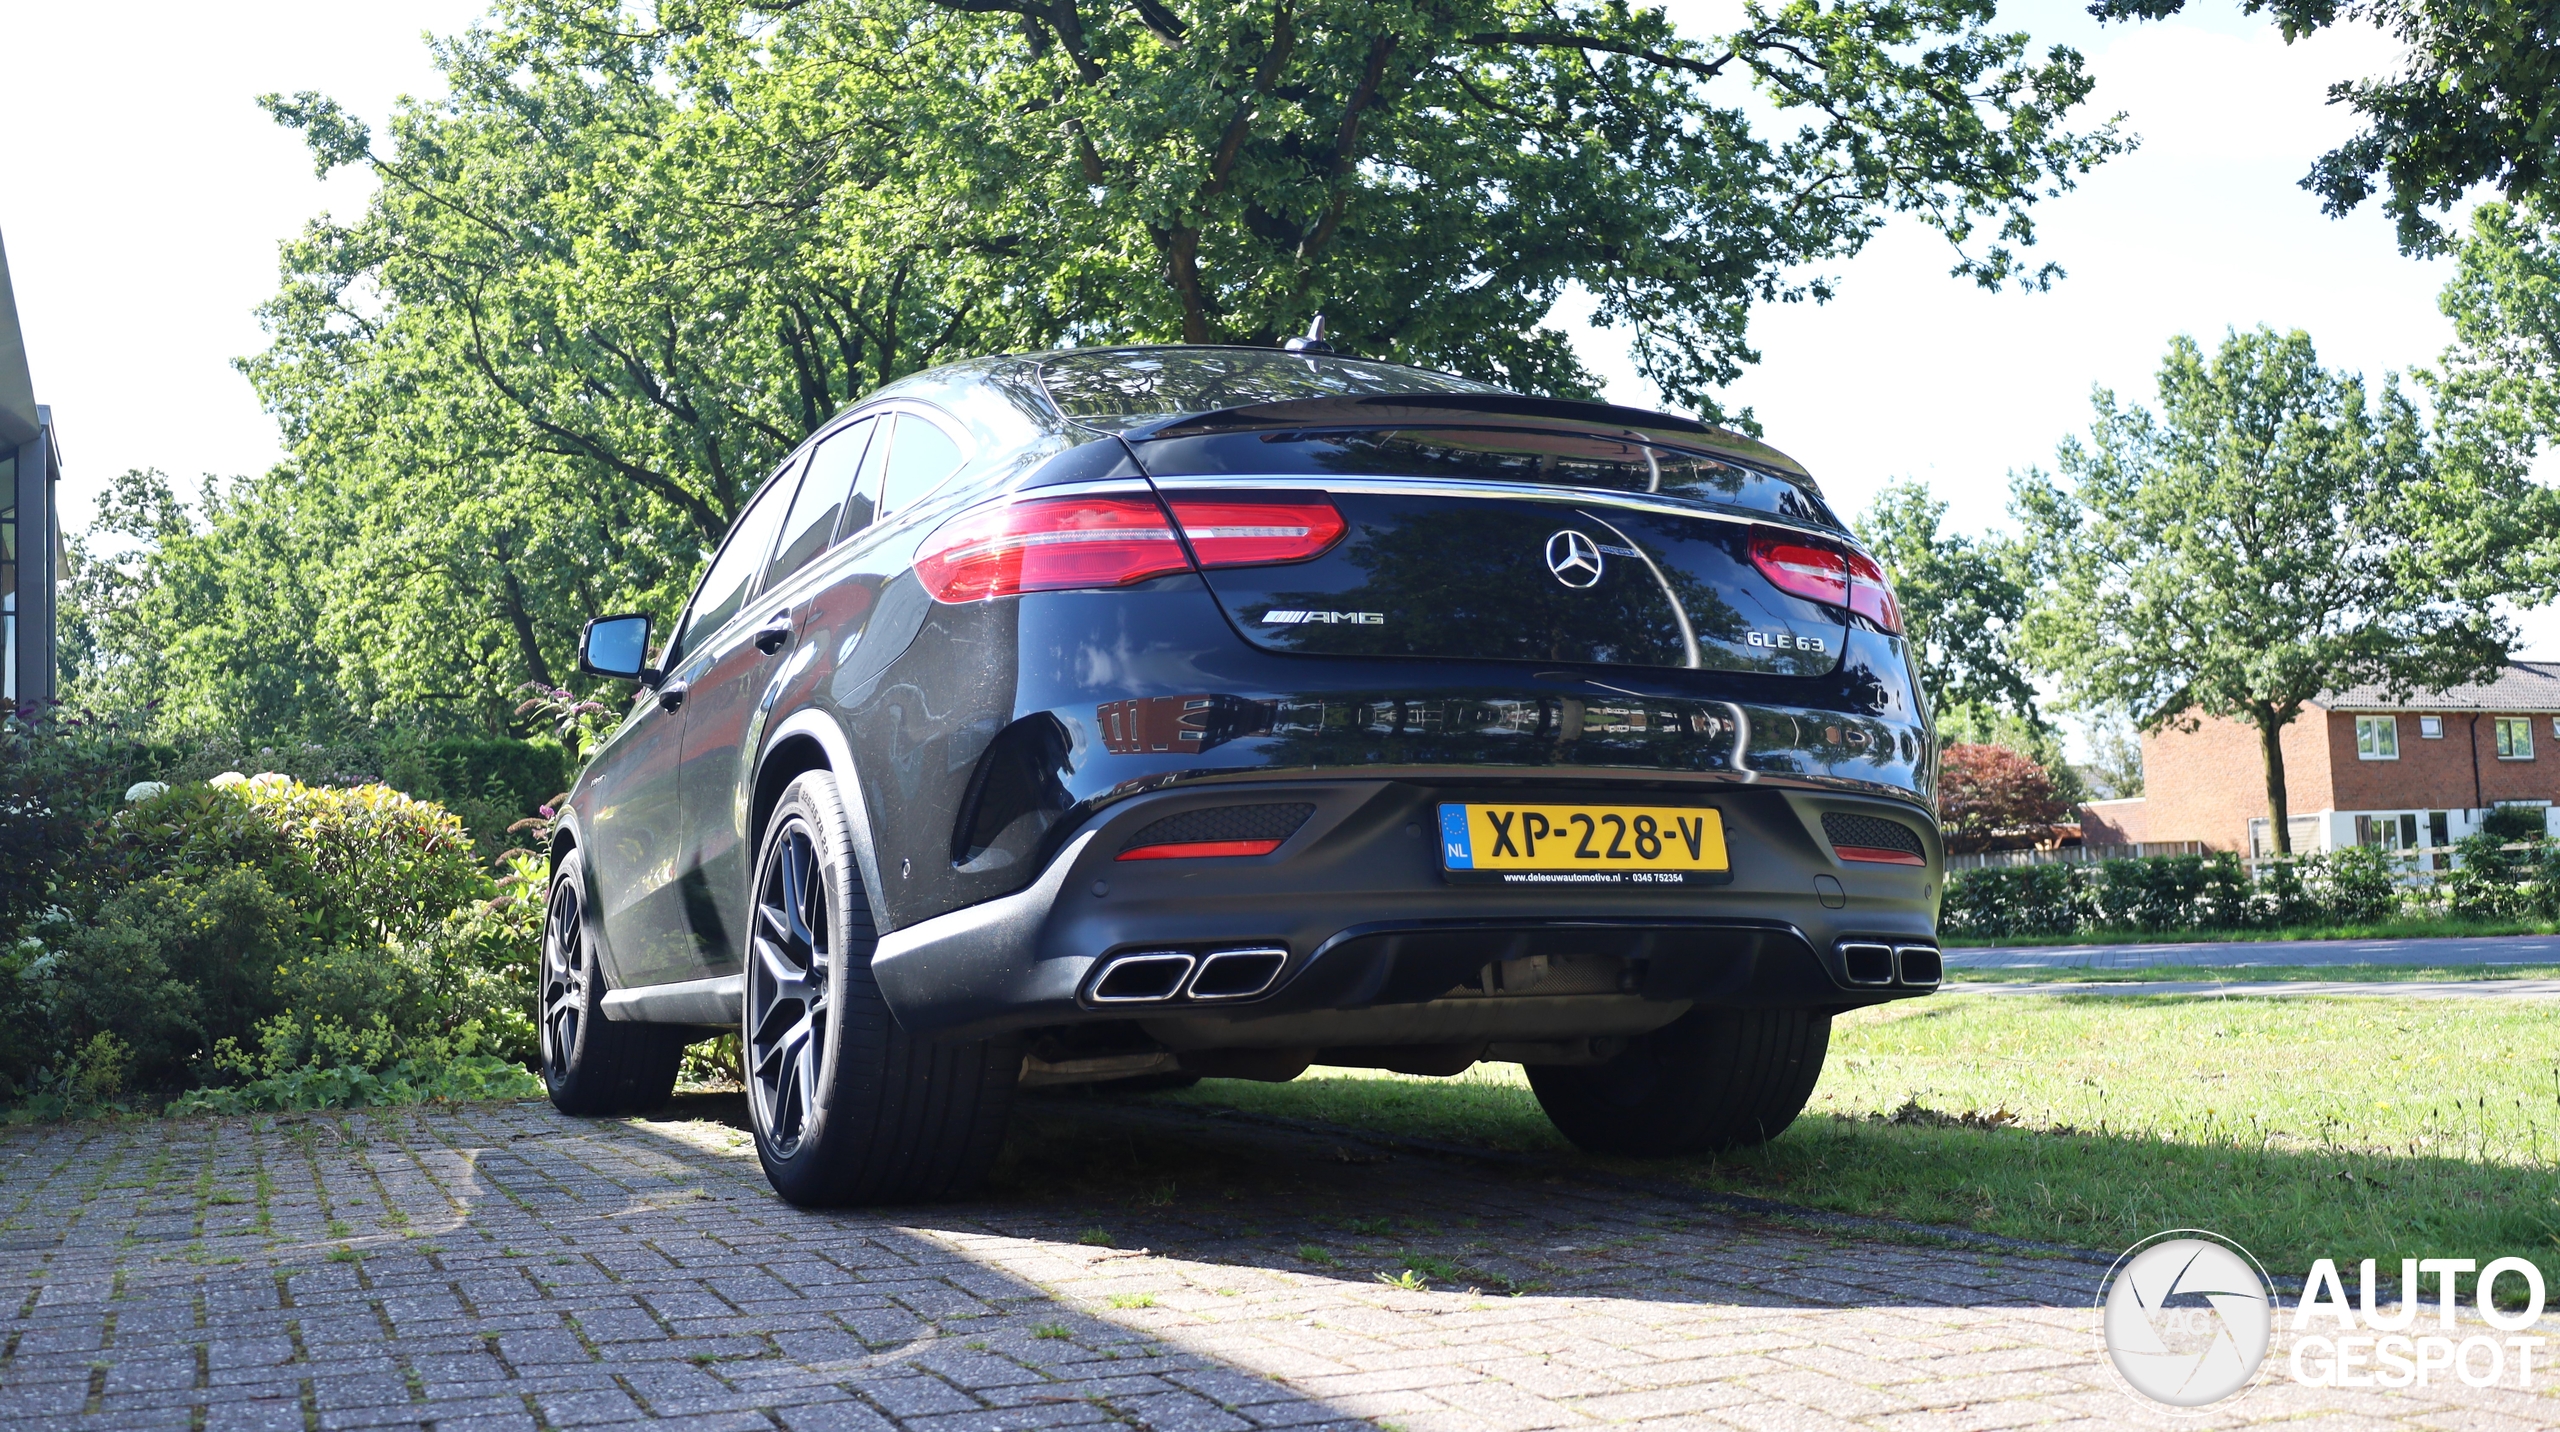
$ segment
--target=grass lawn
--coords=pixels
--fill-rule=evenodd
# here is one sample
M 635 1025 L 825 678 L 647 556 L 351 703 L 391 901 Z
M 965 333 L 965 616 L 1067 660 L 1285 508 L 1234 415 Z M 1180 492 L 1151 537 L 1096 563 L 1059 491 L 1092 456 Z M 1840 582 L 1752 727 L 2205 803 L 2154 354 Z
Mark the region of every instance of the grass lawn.
M 1764 1148 L 1661 1164 L 1597 1163 L 1828 1210 L 1916 1220 L 2114 1252 L 2164 1229 L 2203 1226 L 2241 1241 L 2283 1282 L 2297 1281 L 2317 1257 L 2382 1259 L 2386 1280 L 2402 1257 L 2532 1257 L 2560 1283 L 2560 1011 L 2527 1001 L 2449 1002 L 2026 996 L 1995 1000 L 1923 1000 L 1854 1012 L 1836 1021 L 1828 1065 L 1806 1116 Z M 1516 1065 L 1483 1065 L 1453 1080 L 1320 1068 L 1287 1085 L 1218 1080 L 1147 1098 L 1310 1119 L 1582 1160 L 1548 1125 Z
M 2560 979 L 2560 965 L 2436 966 L 2355 965 L 2152 966 L 2139 968 L 1951 967 L 1946 972 L 1948 983 L 2044 984 L 2147 983 L 2192 981 L 2235 982 L 2445 982 L 2464 983 L 2513 979 Z
M 1941 944 L 1949 948 L 2050 947 L 2060 946 L 2316 940 L 2361 940 L 2560 934 L 2560 923 L 2539 920 L 2489 921 L 2427 919 L 2394 921 L 2362 925 L 2330 925 L 2238 930 L 2106 931 L 2061 935 L 2046 935 L 1987 938 L 1943 933 Z

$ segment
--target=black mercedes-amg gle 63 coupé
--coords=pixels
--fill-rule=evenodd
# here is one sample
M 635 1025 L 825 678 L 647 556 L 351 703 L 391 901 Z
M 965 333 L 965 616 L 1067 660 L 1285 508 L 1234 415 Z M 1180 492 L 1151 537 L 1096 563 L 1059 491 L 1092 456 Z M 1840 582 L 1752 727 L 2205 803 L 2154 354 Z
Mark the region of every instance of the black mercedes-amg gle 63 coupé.
M 1835 1012 L 1936 988 L 1940 843 L 1930 721 L 1886 580 L 1794 461 L 1740 434 L 1657 412 L 1524 396 L 1443 374 L 1309 351 L 1173 345 L 988 357 L 888 384 L 817 433 L 771 475 L 731 528 L 652 666 L 648 617 L 601 617 L 585 633 L 584 669 L 640 682 L 639 700 L 582 772 L 556 826 L 539 1018 L 547 1087 L 561 1110 L 599 1115 L 664 1101 L 685 1043 L 737 1030 L 757 1149 L 775 1189 L 796 1204 L 903 1201 L 959 1194 L 989 1168 L 1016 1088 L 1083 1082 L 1293 1077 L 1314 1063 L 1446 1076 L 1481 1060 L 1517 1062 L 1559 1129 L 1585 1149 L 1643 1156 L 1758 1142 L 1786 1127 L 1814 1088 Z

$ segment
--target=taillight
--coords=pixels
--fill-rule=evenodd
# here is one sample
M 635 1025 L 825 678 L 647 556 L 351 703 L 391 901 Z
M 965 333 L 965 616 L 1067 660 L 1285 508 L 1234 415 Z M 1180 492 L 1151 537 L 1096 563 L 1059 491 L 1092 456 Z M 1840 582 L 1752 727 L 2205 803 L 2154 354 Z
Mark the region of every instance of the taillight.
M 1754 565 L 1764 577 L 1781 590 L 1812 601 L 1838 606 L 1848 605 L 1848 566 L 1842 554 L 1834 549 L 1765 532 L 1752 535 L 1749 552 Z
M 1851 606 L 1853 611 L 1867 618 L 1885 633 L 1900 634 L 1904 628 L 1896 599 L 1882 570 L 1873 560 L 1862 554 L 1852 552 L 1847 555 L 1851 581 Z
M 1191 569 L 1161 507 L 1151 497 L 1067 497 L 1006 503 L 966 512 L 935 531 L 921 546 L 913 567 L 927 591 L 940 602 L 960 603 L 1046 590 L 1113 587 Z
M 1880 567 L 1868 556 L 1765 530 L 1752 535 L 1749 548 L 1751 560 L 1761 575 L 1781 590 L 1811 601 L 1849 608 L 1888 633 L 1900 634 L 1903 628 L 1898 606 Z
M 1150 496 L 1031 499 L 964 512 L 926 538 L 913 565 L 926 590 L 942 603 L 963 603 L 1039 591 L 1122 586 L 1192 568 L 1162 508 Z M 1348 524 L 1329 502 L 1300 500 L 1265 502 L 1228 499 L 1181 499 L 1172 504 L 1183 534 L 1204 567 L 1217 568 L 1303 561 L 1321 554 L 1342 537 Z
M 1329 549 L 1348 529 L 1344 518 L 1329 502 L 1300 500 L 1261 502 L 1245 500 L 1174 497 L 1170 504 L 1186 539 L 1204 567 L 1219 568 L 1292 562 L 1310 559 Z

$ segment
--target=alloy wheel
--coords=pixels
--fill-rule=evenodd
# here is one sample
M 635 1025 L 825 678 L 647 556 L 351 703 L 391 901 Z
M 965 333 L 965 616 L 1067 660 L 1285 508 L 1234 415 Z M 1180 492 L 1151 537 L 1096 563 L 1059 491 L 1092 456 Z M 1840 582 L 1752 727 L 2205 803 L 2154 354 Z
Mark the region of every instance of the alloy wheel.
M 568 1079 L 578 1050 L 586 1006 L 586 977 L 581 896 L 573 879 L 556 880 L 549 903 L 545 928 L 540 1035 L 545 1072 L 555 1084 Z
M 745 1066 L 755 1117 L 773 1156 L 786 1159 L 796 1153 L 810 1129 L 825 1061 L 830 931 L 828 896 L 818 851 L 805 823 L 795 817 L 770 847 L 758 887 L 752 950 L 747 965 Z

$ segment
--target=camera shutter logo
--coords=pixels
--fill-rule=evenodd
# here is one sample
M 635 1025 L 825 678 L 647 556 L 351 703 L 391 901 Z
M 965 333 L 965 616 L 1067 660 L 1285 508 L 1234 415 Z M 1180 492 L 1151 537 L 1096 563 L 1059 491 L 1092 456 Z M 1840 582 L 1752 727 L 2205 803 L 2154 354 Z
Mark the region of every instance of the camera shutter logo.
M 2203 1407 L 2242 1391 L 2258 1375 L 2270 1347 L 2273 1305 L 2264 1276 L 2243 1248 L 2204 1230 L 2175 1230 L 2131 1251 L 2114 1269 L 2103 1297 L 2103 1334 L 2109 1358 L 2130 1387 L 2158 1403 L 2181 1408 Z
M 1589 588 L 1600 582 L 1604 569 L 1604 562 L 1598 543 L 1578 530 L 1564 529 L 1553 534 L 1546 543 L 1545 558 L 1551 573 L 1563 584 L 1572 588 Z

